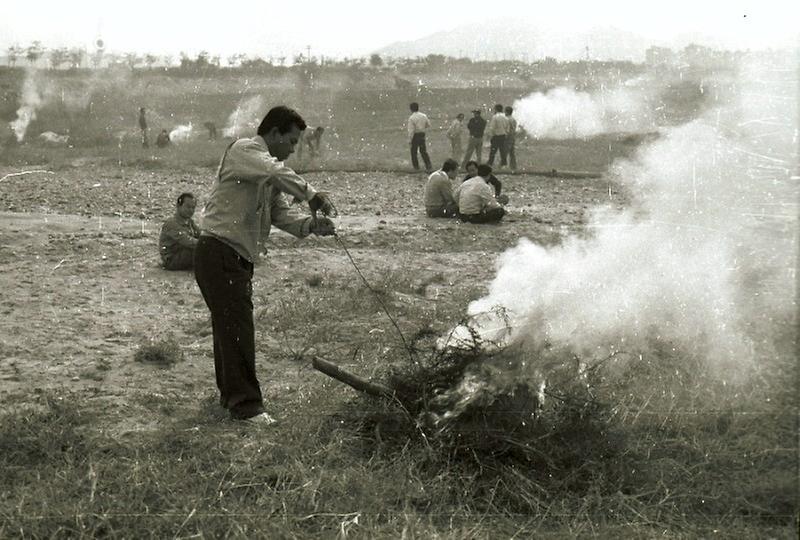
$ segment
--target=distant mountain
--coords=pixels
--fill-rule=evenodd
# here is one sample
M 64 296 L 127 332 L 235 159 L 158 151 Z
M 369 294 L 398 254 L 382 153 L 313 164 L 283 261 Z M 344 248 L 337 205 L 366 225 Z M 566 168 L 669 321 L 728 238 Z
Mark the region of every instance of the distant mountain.
M 567 33 L 554 31 L 543 27 L 516 21 L 491 21 L 484 23 L 460 26 L 448 31 L 439 32 L 413 41 L 395 42 L 374 52 L 383 56 L 398 57 L 414 57 L 436 54 L 455 57 L 468 57 L 475 60 L 518 59 L 534 60 L 549 56 L 562 60 L 573 60 L 587 58 L 598 60 L 621 60 L 644 61 L 646 49 L 653 43 L 634 33 L 610 27 L 600 27 Z

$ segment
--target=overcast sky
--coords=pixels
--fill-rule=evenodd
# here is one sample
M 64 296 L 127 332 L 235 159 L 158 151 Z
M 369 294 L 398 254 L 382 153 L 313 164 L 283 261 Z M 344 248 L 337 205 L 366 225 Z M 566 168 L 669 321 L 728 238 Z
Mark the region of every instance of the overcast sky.
M 343 56 L 362 56 L 394 41 L 411 40 L 462 25 L 505 17 L 563 31 L 608 25 L 638 33 L 655 41 L 668 41 L 679 34 L 698 33 L 713 37 L 730 48 L 757 48 L 798 45 L 798 24 L 800 20 L 800 1 L 782 0 L 733 0 L 713 2 L 698 0 L 595 0 L 591 1 L 559 0 L 505 0 L 499 3 L 488 0 L 388 0 L 324 0 L 204 2 L 200 1 L 138 0 L 123 3 L 106 0 L 4 0 L 0 22 L 0 46 L 3 51 L 12 44 L 25 46 L 35 39 L 47 46 L 84 46 L 88 48 L 101 36 L 110 52 L 132 51 L 175 55 L 183 50 L 191 55 L 203 50 L 224 56 L 239 52 L 264 56 L 297 54 L 311 45 L 312 55 Z

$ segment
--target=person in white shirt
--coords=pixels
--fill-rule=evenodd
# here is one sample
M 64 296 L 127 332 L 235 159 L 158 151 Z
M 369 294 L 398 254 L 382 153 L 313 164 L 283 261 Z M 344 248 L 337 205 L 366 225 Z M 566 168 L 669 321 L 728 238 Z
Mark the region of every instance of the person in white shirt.
M 506 213 L 501 203 L 497 200 L 493 189 L 486 180 L 492 173 L 491 167 L 486 164 L 480 164 L 478 168 L 478 175 L 465 181 L 455 190 L 454 197 L 458 205 L 459 217 L 462 221 L 472 223 L 498 223 Z
M 507 165 L 506 140 L 509 130 L 509 123 L 508 119 L 504 114 L 504 107 L 500 104 L 495 104 L 495 112 L 490 121 L 487 128 L 487 134 L 490 138 L 490 152 L 487 164 L 492 165 L 498 149 L 500 153 L 500 167 L 504 167 Z
M 517 167 L 515 153 L 515 140 L 518 123 L 516 119 L 512 116 L 513 112 L 513 108 L 509 106 L 505 106 L 505 115 L 509 122 L 509 129 L 506 141 L 507 155 L 509 165 L 512 171 L 516 171 Z
M 458 169 L 458 162 L 453 159 L 447 159 L 443 164 L 441 169 L 432 173 L 429 177 L 425 187 L 424 198 L 424 202 L 427 216 L 435 218 L 453 218 L 458 216 L 457 205 L 453 197 L 452 182 L 456 177 Z
M 427 173 L 432 170 L 431 162 L 426 147 L 426 131 L 430 126 L 430 122 L 427 116 L 423 113 L 419 112 L 419 104 L 415 102 L 411 102 L 409 107 L 412 113 L 409 118 L 407 124 L 408 136 L 410 141 L 411 159 L 414 170 L 419 170 L 419 164 L 417 155 L 418 151 L 424 161 Z
M 463 121 L 464 117 L 464 113 L 459 113 L 455 118 L 448 128 L 446 134 L 451 145 L 451 158 L 457 160 L 461 159 L 463 153 L 462 144 Z

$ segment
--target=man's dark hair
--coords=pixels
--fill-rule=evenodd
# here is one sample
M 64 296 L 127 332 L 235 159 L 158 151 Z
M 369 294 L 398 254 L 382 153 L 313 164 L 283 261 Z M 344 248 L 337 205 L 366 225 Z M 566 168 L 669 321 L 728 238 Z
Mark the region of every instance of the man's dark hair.
M 465 165 L 465 169 L 469 168 L 470 165 L 474 165 L 474 166 L 478 167 L 478 162 L 473 160 L 469 160 Z
M 458 169 L 458 162 L 452 159 L 446 159 L 443 164 L 441 170 L 445 172 L 453 171 Z
M 513 113 L 513 108 L 510 106 L 506 106 L 505 109 L 505 114 L 507 114 L 508 115 Z
M 261 137 L 267 134 L 276 126 L 280 134 L 288 133 L 294 125 L 301 131 L 305 130 L 307 126 L 304 120 L 297 111 L 283 105 L 271 108 L 261 122 L 256 133 Z
M 185 199 L 190 198 L 194 199 L 195 198 L 193 194 L 188 192 L 183 192 L 185 193 L 180 194 L 177 199 L 177 206 L 181 206 L 185 200 Z
M 492 172 L 492 167 L 487 164 L 479 164 L 478 167 L 477 172 L 478 176 L 480 176 L 484 178 L 488 178 L 489 174 L 490 176 Z
M 498 112 L 503 112 L 503 108 L 502 104 L 496 104 L 495 107 L 495 111 Z
M 419 105 L 417 102 L 414 102 L 410 103 L 409 107 L 412 112 L 417 112 L 419 109 Z

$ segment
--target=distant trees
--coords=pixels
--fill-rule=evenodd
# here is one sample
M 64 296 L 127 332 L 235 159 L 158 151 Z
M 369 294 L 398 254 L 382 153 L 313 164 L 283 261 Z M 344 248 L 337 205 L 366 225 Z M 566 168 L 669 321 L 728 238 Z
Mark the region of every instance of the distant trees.
M 69 50 L 68 57 L 69 62 L 71 68 L 76 69 L 80 68 L 81 64 L 82 64 L 85 52 L 82 48 L 73 48 Z
M 139 55 L 134 52 L 129 52 L 124 54 L 124 58 L 125 64 L 130 68 L 128 69 L 134 70 L 137 65 L 142 61 Z
M 150 54 L 146 54 L 144 58 L 145 65 L 146 65 L 148 69 L 152 69 L 155 63 L 157 62 L 158 58 L 154 55 Z
M 8 47 L 7 52 L 8 63 L 10 67 L 15 67 L 16 65 L 17 58 L 23 54 L 24 50 L 20 47 L 16 45 L 11 45 L 13 46 Z
M 374 53 L 370 56 L 369 61 L 369 65 L 373 67 L 379 67 L 383 66 L 384 63 L 382 58 L 379 54 L 375 53 Z
M 49 54 L 49 58 L 52 69 L 57 69 L 63 64 L 67 62 L 69 58 L 69 50 L 65 47 L 60 47 L 51 50 Z
M 44 54 L 45 50 L 40 41 L 32 41 L 32 44 L 27 47 L 26 52 L 26 58 L 32 67 L 39 59 Z

